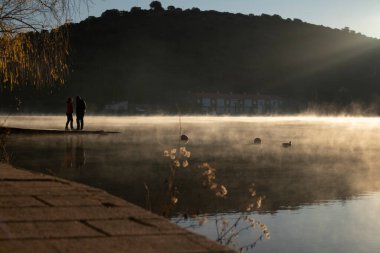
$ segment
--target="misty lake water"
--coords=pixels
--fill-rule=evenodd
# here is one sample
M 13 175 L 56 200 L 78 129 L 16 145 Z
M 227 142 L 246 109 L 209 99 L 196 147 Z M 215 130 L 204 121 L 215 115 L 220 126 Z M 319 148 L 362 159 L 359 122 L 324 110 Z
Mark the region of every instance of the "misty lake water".
M 85 117 L 85 128 L 89 130 L 101 129 L 121 132 L 114 135 L 11 135 L 7 137 L 7 150 L 11 155 L 13 165 L 79 182 L 100 188 L 159 214 L 166 212 L 172 222 L 215 240 L 226 231 L 222 241 L 233 248 L 253 252 L 380 252 L 380 157 L 380 118 L 259 117 L 180 117 L 163 117 Z M 66 117 L 41 116 L 0 118 L 0 123 L 5 122 L 5 126 L 19 127 L 63 129 Z M 191 154 L 188 167 L 177 169 L 172 181 L 168 177 L 170 173 L 170 157 L 165 157 L 163 151 L 184 146 Z M 205 187 L 204 169 L 199 166 L 206 163 L 215 168 L 215 183 L 224 185 L 229 192 L 225 198 L 216 197 L 209 185 Z M 173 183 L 172 193 L 178 200 L 168 213 L 168 180 Z M 190 137 L 187 144 L 179 143 L 180 125 L 183 133 Z M 270 239 L 265 239 L 259 224 L 265 224 L 270 233 Z M 254 145 L 253 140 L 256 136 L 262 139 L 262 145 Z M 283 148 L 282 143 L 292 141 L 291 148 Z M 257 228 L 246 227 L 256 221 Z M 253 210 L 248 210 L 249 204 L 255 204 Z M 259 198 L 262 206 L 257 208 Z

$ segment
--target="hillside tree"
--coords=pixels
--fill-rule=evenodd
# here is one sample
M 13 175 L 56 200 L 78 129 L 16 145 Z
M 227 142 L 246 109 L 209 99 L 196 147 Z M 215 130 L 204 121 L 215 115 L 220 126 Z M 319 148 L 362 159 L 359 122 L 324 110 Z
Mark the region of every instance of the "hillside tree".
M 154 11 L 164 11 L 164 7 L 163 9 L 161 2 L 157 1 L 152 1 L 150 4 L 150 8 Z

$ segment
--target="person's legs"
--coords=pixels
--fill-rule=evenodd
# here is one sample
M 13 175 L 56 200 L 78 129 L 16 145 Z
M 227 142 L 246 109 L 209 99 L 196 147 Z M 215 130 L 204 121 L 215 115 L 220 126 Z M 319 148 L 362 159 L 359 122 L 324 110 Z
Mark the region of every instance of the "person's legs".
M 84 126 L 84 113 L 81 118 L 81 130 L 83 130 Z
M 81 114 L 77 114 L 77 130 L 82 130 L 83 128 L 83 116 L 85 115 Z
M 70 123 L 70 128 L 73 129 L 73 117 L 71 113 L 70 115 L 70 119 L 69 117 Z M 67 129 L 67 125 L 66 123 L 66 127 Z
M 75 129 L 79 130 L 80 128 L 80 115 L 77 115 L 76 118 L 77 128 Z
M 65 114 L 67 115 L 67 119 L 65 129 L 68 129 L 68 125 L 70 121 L 70 119 L 69 114 Z

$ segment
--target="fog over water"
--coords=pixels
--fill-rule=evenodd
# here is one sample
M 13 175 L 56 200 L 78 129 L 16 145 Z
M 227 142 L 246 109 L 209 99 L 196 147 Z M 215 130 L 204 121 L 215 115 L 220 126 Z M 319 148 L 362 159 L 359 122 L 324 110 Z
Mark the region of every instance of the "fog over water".
M 198 116 L 107 117 L 85 117 L 85 130 L 121 131 L 115 135 L 7 135 L 7 150 L 12 156 L 12 163 L 17 166 L 54 175 L 98 187 L 159 214 L 163 212 L 167 198 L 167 186 L 170 158 L 164 156 L 164 151 L 184 145 L 191 154 L 188 167 L 176 169 L 174 187 L 178 201 L 169 214 L 172 221 L 215 239 L 215 220 L 228 219 L 231 223 L 247 211 L 253 183 L 256 196 L 262 197 L 261 207 L 249 212 L 258 220 L 266 224 L 271 234 L 271 240 L 260 240 L 247 251 L 262 252 L 380 252 L 380 225 L 377 215 L 380 211 L 380 141 L 380 118 L 340 117 L 216 117 Z M 14 127 L 63 129 L 66 118 L 59 116 L 18 116 L 8 118 L 0 116 L 0 123 Z M 227 198 L 217 198 L 214 192 L 203 185 L 203 170 L 198 166 L 206 162 L 215 169 L 215 182 L 225 185 L 228 191 Z M 236 248 L 251 244 L 260 234 L 243 231 L 239 236 Z M 210 221 L 198 227 L 199 218 L 180 219 L 185 215 L 199 214 Z M 190 138 L 187 144 L 179 144 L 179 131 Z M 254 137 L 261 137 L 262 145 L 253 145 Z M 287 149 L 281 144 L 289 141 L 293 144 Z

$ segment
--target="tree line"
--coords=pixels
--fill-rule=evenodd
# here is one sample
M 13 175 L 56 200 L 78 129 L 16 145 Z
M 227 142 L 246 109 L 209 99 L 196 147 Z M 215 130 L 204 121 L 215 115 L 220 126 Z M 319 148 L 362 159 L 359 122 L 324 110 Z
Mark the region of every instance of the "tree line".
M 284 19 L 278 15 L 249 15 L 204 11 L 195 8 L 184 10 L 169 5 L 165 10 L 158 1 L 153 1 L 148 11 L 135 6 L 129 11 L 107 10 L 99 17 L 89 17 L 83 21 L 69 26 L 70 52 L 68 63 L 69 73 L 65 86 L 43 88 L 37 91 L 22 88 L 14 90 L 11 96 L 25 97 L 32 92 L 40 102 L 39 109 L 46 107 L 53 111 L 61 109 L 59 104 L 69 95 L 80 95 L 86 98 L 93 111 L 100 111 L 110 102 L 127 100 L 132 104 L 149 104 L 165 110 L 176 110 L 175 104 L 179 104 L 191 112 L 189 94 L 196 92 L 220 92 L 273 94 L 305 104 L 322 105 L 333 105 L 340 110 L 354 103 L 373 108 L 375 112 L 380 111 L 380 88 L 378 84 L 380 80 L 380 44 L 378 39 L 370 38 L 346 28 L 336 29 L 310 24 L 298 19 Z M 3 88 L 1 94 L 8 97 L 10 93 Z M 24 102 L 25 106 L 30 108 L 34 103 Z

